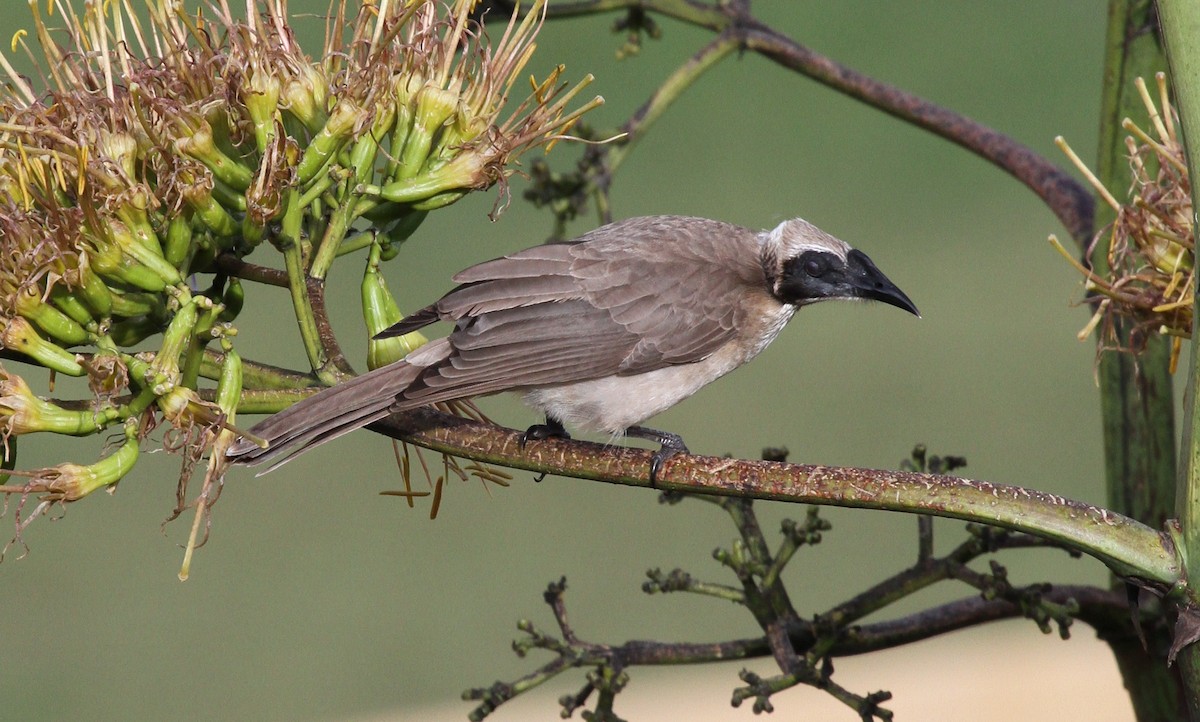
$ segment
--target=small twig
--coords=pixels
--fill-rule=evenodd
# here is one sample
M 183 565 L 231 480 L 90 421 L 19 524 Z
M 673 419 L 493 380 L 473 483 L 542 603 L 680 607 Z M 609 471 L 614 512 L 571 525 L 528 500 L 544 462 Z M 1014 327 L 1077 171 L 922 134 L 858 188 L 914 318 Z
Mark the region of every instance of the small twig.
M 229 276 L 273 286 L 284 288 L 288 288 L 288 277 L 285 271 L 247 262 L 230 253 L 222 253 L 216 257 L 215 264 L 217 269 Z

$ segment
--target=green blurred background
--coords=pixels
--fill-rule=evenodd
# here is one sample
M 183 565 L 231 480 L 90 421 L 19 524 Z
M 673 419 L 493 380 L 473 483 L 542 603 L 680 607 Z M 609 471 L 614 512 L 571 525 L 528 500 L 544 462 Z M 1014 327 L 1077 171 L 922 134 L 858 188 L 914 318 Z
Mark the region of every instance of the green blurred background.
M 554 626 L 540 596 L 547 582 L 566 575 L 572 621 L 587 640 L 712 640 L 758 633 L 750 616 L 725 603 L 679 595 L 648 597 L 638 590 L 647 567 L 683 567 L 699 577 L 729 582 L 710 552 L 732 540 L 734 528 L 708 504 L 661 506 L 652 492 L 518 473 L 511 487 L 486 493 L 477 483 L 449 485 L 437 520 L 377 492 L 401 486 L 389 442 L 365 431 L 327 446 L 262 479 L 235 470 L 214 512 L 211 542 L 197 553 L 190 582 L 175 579 L 190 520 L 160 526 L 173 505 L 178 458 L 148 454 L 114 496 L 96 495 L 27 530 L 28 557 L 11 547 L 0 569 L 0 719 L 353 719 L 450 701 L 448 717 L 462 719 L 471 706 L 454 702 L 463 689 L 516 678 L 548 659 L 539 653 L 520 661 L 509 648 L 519 617 Z M 977 158 L 750 54 L 717 67 L 667 113 L 622 168 L 612 194 L 615 215 L 698 214 L 762 228 L 799 214 L 864 250 L 919 304 L 921 321 L 886 306 L 826 305 L 806 310 L 756 362 L 653 421 L 682 435 L 696 452 L 756 457 L 765 445 L 786 445 L 795 461 L 893 468 L 917 442 L 969 458 L 968 476 L 1104 502 L 1093 345 L 1074 338 L 1087 319 L 1078 277 L 1045 241 L 1063 228 L 1028 190 Z M 1094 156 L 1105 10 L 1099 2 L 776 2 L 754 3 L 760 19 L 834 59 L 990 124 L 1062 164 L 1051 138 L 1062 133 L 1087 160 Z M 496 194 L 483 193 L 433 215 L 386 270 L 390 286 L 408 311 L 437 297 L 458 268 L 543 240 L 551 221 L 518 198 L 525 183 L 514 180 L 512 207 L 494 223 L 486 218 Z M 591 71 L 608 103 L 590 118 L 598 128 L 618 124 L 710 35 L 662 18 L 663 37 L 626 61 L 613 59 L 624 37 L 609 33 L 615 15 L 547 24 L 529 71 L 541 75 L 561 61 L 572 79 Z M 904 515 L 829 509 L 834 529 L 790 566 L 791 589 L 803 616 L 817 613 L 914 559 L 916 522 Z M 282 291 L 256 288 L 238 325 L 243 356 L 299 366 L 303 359 Z M 1044 551 L 1005 556 L 1016 582 L 1107 583 L 1102 565 Z M 336 323 L 358 366 L 365 346 L 357 305 L 361 258 L 340 261 L 329 291 Z M 80 447 L 51 439 L 22 440 L 20 467 L 55 463 Z M 501 423 L 522 429 L 536 418 L 513 400 L 496 398 L 483 405 Z M 964 586 L 927 593 L 896 611 L 971 594 Z M 804 509 L 760 504 L 766 529 Z M 940 550 L 962 539 L 962 524 L 938 522 Z M 310 15 L 298 20 L 303 39 L 316 48 L 322 22 Z M 1047 644 L 1031 623 L 1003 627 L 1040 648 Z M 323 13 L 327 0 L 291 0 L 294 13 Z M 573 162 L 577 149 L 562 145 L 552 153 L 561 167 Z M 737 666 L 726 669 L 719 698 L 737 684 Z M 547 698 L 536 718 L 557 719 L 557 707 Z M 570 673 L 554 694 L 577 688 L 582 678 Z M 890 686 L 886 673 L 869 681 L 871 690 Z M 576 234 L 596 224 L 590 216 L 571 226 Z

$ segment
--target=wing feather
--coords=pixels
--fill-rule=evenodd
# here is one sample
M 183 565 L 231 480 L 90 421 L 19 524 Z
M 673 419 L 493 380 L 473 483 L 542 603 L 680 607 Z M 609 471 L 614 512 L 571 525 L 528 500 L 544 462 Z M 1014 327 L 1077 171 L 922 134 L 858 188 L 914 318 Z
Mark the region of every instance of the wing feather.
M 448 338 L 452 351 L 446 360 L 425 370 L 417 382 L 403 393 L 402 405 L 407 406 L 465 396 L 622 374 L 642 373 L 669 365 L 700 361 L 734 339 L 747 285 L 762 283 L 762 268 L 757 262 L 755 234 L 747 229 L 713 221 L 656 217 L 635 219 L 599 229 L 571 243 L 544 245 L 474 266 L 457 274 L 454 280 L 464 284 L 435 304 L 441 318 L 459 322 Z

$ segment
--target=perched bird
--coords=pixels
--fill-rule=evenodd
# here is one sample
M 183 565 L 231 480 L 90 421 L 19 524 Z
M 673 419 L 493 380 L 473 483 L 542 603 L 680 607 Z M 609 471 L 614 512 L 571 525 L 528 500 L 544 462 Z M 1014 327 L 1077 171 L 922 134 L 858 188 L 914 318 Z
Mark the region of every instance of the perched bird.
M 228 453 L 238 463 L 279 465 L 299 453 L 394 413 L 442 401 L 509 391 L 522 393 L 527 404 L 545 413 L 546 423 L 530 427 L 524 438 L 568 437 L 563 426 L 654 440 L 663 447 L 653 456 L 651 479 L 671 454 L 688 451 L 680 436 L 638 426 L 756 356 L 777 336 L 799 307 L 826 300 L 876 300 L 918 315 L 915 304 L 861 252 L 801 219 L 785 221 L 772 230 L 759 232 L 723 222 L 692 217 L 654 216 L 629 219 L 600 227 L 570 242 L 541 245 L 467 268 L 452 277 L 460 286 L 381 333 L 380 337 L 402 335 L 440 320 L 454 322 L 453 332 L 408 354 L 406 358 L 320 392 L 260 422 L 248 432 L 268 442 L 266 449 L 243 438 Z

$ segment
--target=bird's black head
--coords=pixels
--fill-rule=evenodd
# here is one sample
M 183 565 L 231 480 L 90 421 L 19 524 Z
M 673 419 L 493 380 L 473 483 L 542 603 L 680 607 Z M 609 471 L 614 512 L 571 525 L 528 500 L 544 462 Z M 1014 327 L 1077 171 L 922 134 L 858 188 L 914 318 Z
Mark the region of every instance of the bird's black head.
M 844 259 L 835 252 L 815 249 L 806 249 L 783 262 L 781 272 L 774 285 L 774 294 L 782 302 L 800 306 L 827 300 L 872 300 L 884 302 L 919 316 L 919 312 L 911 300 L 876 267 L 866 254 L 854 249 L 848 249 Z

